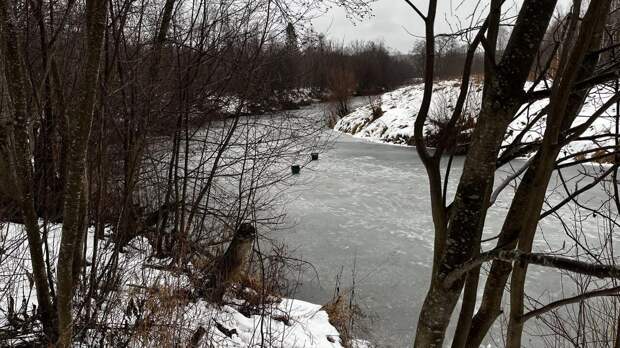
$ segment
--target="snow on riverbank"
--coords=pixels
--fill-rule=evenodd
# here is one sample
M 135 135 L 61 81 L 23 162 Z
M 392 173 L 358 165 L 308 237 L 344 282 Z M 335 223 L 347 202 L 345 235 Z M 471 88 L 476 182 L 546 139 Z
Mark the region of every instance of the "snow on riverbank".
M 170 261 L 151 258 L 152 250 L 147 240 L 142 238 L 135 238 L 118 257 L 121 278 L 117 289 L 106 295 L 106 300 L 98 305 L 92 300 L 87 311 L 96 314 L 97 327 L 120 328 L 119 333 L 126 334 L 133 325 L 144 328 L 145 323 L 153 323 L 152 329 L 142 332 L 138 329 L 126 338 L 130 347 L 185 345 L 200 332 L 199 347 L 258 347 L 305 348 L 316 347 L 335 348 L 342 347 L 338 331 L 330 324 L 327 312 L 319 305 L 293 299 L 274 299 L 270 304 L 254 306 L 254 310 L 248 313 L 246 299 L 228 298 L 225 305 L 219 306 L 200 299 L 180 295 L 191 291 L 191 282 L 184 273 L 165 270 Z M 20 337 L 5 341 L 14 344 L 32 339 L 32 332 L 40 329 L 37 325 L 19 328 L 14 328 L 16 322 L 23 323 L 34 315 L 33 309 L 37 304 L 36 293 L 32 283 L 31 268 L 25 233 L 22 225 L 6 224 L 0 226 L 0 319 L 0 332 L 12 328 L 20 331 Z M 120 344 L 123 340 L 109 329 L 107 333 L 88 333 L 82 336 L 83 344 L 104 342 L 108 345 Z M 96 263 L 98 268 L 109 266 L 113 253 L 113 245 L 105 238 L 100 240 Z M 60 240 L 61 225 L 50 225 L 47 232 L 51 263 L 55 263 Z M 93 265 L 93 233 L 91 229 L 88 234 L 86 275 L 90 275 Z M 355 341 L 357 347 L 369 347 L 362 341 Z M 76 298 L 83 298 L 84 292 L 79 290 Z M 254 291 L 246 288 L 245 292 Z M 81 308 L 83 314 L 86 308 Z
M 243 115 L 260 114 L 268 112 L 273 112 L 287 110 L 294 110 L 304 106 L 319 102 L 327 98 L 326 94 L 314 90 L 310 88 L 298 88 L 294 89 L 281 91 L 276 91 L 271 95 L 260 100 L 249 101 L 244 99 L 242 109 L 238 110 L 241 104 L 242 100 L 235 96 L 227 96 L 215 98 L 212 100 L 217 106 L 215 107 L 225 114 L 233 115 L 239 112 Z
M 378 142 L 409 145 L 414 133 L 414 123 L 422 101 L 424 84 L 416 84 L 397 89 L 382 95 L 381 100 L 382 116 L 375 118 L 370 104 L 358 108 L 338 121 L 334 127 L 336 131 Z M 579 140 L 575 140 L 563 148 L 561 156 L 588 150 L 586 157 L 600 157 L 605 147 L 614 145 L 613 135 L 605 136 L 615 130 L 615 106 L 612 106 L 591 124 Z M 518 115 L 509 126 L 504 143 L 506 145 L 512 142 L 517 135 L 524 131 L 522 142 L 527 143 L 539 141 L 544 133 L 546 117 L 542 117 L 534 123 L 535 117 L 548 103 L 548 99 L 543 99 L 528 105 L 524 105 Z M 430 119 L 436 119 L 452 111 L 457 100 L 461 82 L 454 80 L 436 82 L 434 86 L 434 92 L 430 115 Z M 605 87 L 598 87 L 592 90 L 573 126 L 577 126 L 587 121 L 589 117 L 615 93 Z M 476 115 L 479 110 L 482 93 L 482 84 L 474 82 L 470 87 L 470 91 L 465 107 L 465 113 Z M 427 122 L 425 133 L 430 130 L 431 125 Z M 529 123 L 534 124 L 527 129 L 523 130 Z M 527 83 L 525 89 L 531 88 L 531 84 Z M 536 89 L 545 89 L 540 84 Z M 593 135 L 597 135 L 597 139 L 591 139 Z
M 381 95 L 382 116 L 373 120 L 372 109 L 370 104 L 358 108 L 337 122 L 334 129 L 339 132 L 351 134 L 357 137 L 388 143 L 407 144 L 413 136 L 415 117 L 418 111 L 423 95 L 423 84 L 409 85 Z M 436 96 L 432 112 L 436 114 L 440 112 L 443 107 L 450 108 L 458 96 L 459 86 L 458 81 L 440 81 L 435 84 L 434 88 Z M 470 98 L 467 103 L 468 108 L 479 108 L 475 103 L 478 99 Z M 481 90 L 478 85 L 472 91 L 474 95 L 479 94 Z

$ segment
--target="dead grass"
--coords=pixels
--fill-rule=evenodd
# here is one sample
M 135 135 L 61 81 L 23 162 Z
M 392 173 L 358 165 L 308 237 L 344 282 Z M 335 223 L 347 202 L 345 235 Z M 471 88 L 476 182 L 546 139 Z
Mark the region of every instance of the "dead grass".
M 601 150 L 596 151 L 591 157 L 594 162 L 605 164 L 614 164 L 616 161 L 615 155 L 614 153 L 610 153 L 602 149 L 599 149 Z
M 191 292 L 187 290 L 181 289 L 174 287 L 159 287 L 157 288 L 150 288 L 131 298 L 128 304 L 126 313 L 133 311 L 136 321 L 135 327 L 132 339 L 139 342 L 149 344 L 157 343 L 157 345 L 166 346 L 173 346 L 177 343 L 180 326 L 178 322 L 183 316 L 183 308 L 191 301 Z
M 329 317 L 329 322 L 339 331 L 342 346 L 346 348 L 351 348 L 354 335 L 353 329 L 356 323 L 362 322 L 358 319 L 362 319 L 365 317 L 358 305 L 352 303 L 347 295 L 336 295 L 334 299 L 321 308 L 326 311 Z

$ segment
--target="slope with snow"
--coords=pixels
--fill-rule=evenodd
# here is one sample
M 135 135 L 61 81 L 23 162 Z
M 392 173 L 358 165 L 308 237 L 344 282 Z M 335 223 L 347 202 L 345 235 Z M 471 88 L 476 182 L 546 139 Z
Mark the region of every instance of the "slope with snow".
M 121 269 L 120 287 L 111 293 L 101 307 L 91 300 L 89 311 L 96 314 L 98 327 L 121 328 L 121 332 L 126 333 L 133 323 L 138 326 L 152 324 L 151 330 L 135 331 L 128 343 L 130 347 L 173 346 L 186 344 L 198 332 L 202 332 L 197 347 L 217 347 L 342 348 L 340 333 L 330 324 L 327 312 L 319 305 L 293 299 L 273 298 L 271 303 L 260 306 L 250 313 L 242 309 L 248 307 L 243 299 L 227 297 L 225 306 L 181 296 L 191 290 L 191 282 L 184 273 L 166 270 L 164 265 L 170 264 L 170 260 L 151 259 L 152 250 L 146 238 L 134 238 L 119 256 L 118 264 Z M 16 322 L 26 322 L 33 314 L 37 304 L 36 291 L 33 287 L 25 233 L 22 225 L 14 224 L 0 225 L 0 303 L 0 329 L 11 327 Z M 111 332 L 102 337 L 101 332 L 87 332 L 82 338 L 81 344 L 86 346 L 101 342 L 111 347 L 124 341 Z M 52 225 L 47 232 L 51 263 L 55 263 L 59 246 L 61 225 Z M 107 239 L 102 239 L 99 246 L 98 267 L 104 267 L 111 259 L 114 249 Z M 41 328 L 33 327 L 24 327 L 21 335 L 1 344 L 19 344 L 34 339 L 32 332 Z M 94 230 L 89 230 L 87 237 L 87 276 L 92 268 Z M 369 347 L 365 341 L 357 340 L 352 343 L 360 347 Z M 13 313 L 9 322 L 9 312 Z M 246 288 L 246 292 L 254 291 Z
M 414 135 L 414 124 L 423 96 L 424 84 L 413 84 L 381 95 L 382 116 L 373 120 L 371 104 L 358 108 L 337 122 L 333 129 L 339 132 L 374 141 L 396 144 L 409 144 Z M 612 106 L 591 124 L 582 136 L 564 147 L 561 156 L 588 150 L 591 151 L 584 156 L 600 156 L 597 150 L 614 144 L 614 137 L 605 135 L 614 132 L 616 120 L 616 107 Z M 544 132 L 546 117 L 542 117 L 534 123 L 533 120 L 548 103 L 546 98 L 533 103 L 524 105 L 510 125 L 504 141 L 504 145 L 510 144 L 520 132 L 525 132 L 521 143 L 539 142 Z M 430 119 L 442 119 L 451 113 L 458 97 L 461 82 L 453 80 L 435 82 L 431 109 L 429 115 Z M 615 93 L 602 85 L 592 90 L 573 126 L 577 126 L 583 123 Z M 470 85 L 469 93 L 464 112 L 474 115 L 479 111 L 483 85 L 475 82 Z M 427 122 L 424 133 L 430 132 L 432 125 Z M 527 91 L 533 84 L 529 83 L 524 87 Z M 547 88 L 540 84 L 536 89 Z M 534 124 L 526 130 L 525 126 L 532 123 Z M 597 135 L 597 139 L 591 139 L 593 135 Z

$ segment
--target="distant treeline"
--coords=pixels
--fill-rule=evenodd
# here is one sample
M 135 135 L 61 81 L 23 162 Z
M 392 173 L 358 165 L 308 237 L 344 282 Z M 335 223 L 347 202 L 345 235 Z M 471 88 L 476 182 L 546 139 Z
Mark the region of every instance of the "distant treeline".
M 436 43 L 435 58 L 435 79 L 440 80 L 458 78 L 461 76 L 468 48 L 467 44 L 448 38 L 439 38 Z M 415 43 L 409 58 L 415 68 L 415 77 L 422 77 L 424 72 L 425 47 L 424 41 L 419 41 Z M 484 68 L 484 57 L 482 51 L 475 54 L 471 69 L 472 75 L 482 75 Z
M 307 48 L 301 61 L 304 68 L 300 71 L 301 83 L 322 89 L 333 89 L 339 84 L 338 80 L 344 80 L 350 84 L 354 85 L 355 94 L 375 94 L 395 87 L 415 76 L 416 68 L 413 61 L 405 56 L 391 55 L 382 42 L 355 42 L 347 46 L 323 40 L 320 36 L 316 44 Z
M 383 43 L 371 42 L 357 42 L 347 45 L 339 44 L 326 39 L 323 35 L 313 35 L 303 39 L 298 39 L 293 27 L 289 26 L 285 34 L 278 40 L 263 48 L 263 64 L 260 68 L 263 76 L 262 95 L 269 96 L 276 92 L 305 88 L 310 89 L 318 95 L 331 96 L 339 94 L 360 95 L 377 94 L 401 85 L 416 74 L 415 62 L 405 55 L 392 55 Z M 239 80 L 238 85 L 243 87 L 243 81 Z
M 324 35 L 315 33 L 305 34 L 298 37 L 294 25 L 289 25 L 280 33 L 272 33 L 270 39 L 258 46 L 260 41 L 256 41 L 254 49 L 247 49 L 252 43 L 244 42 L 245 53 L 236 52 L 235 44 L 230 45 L 231 56 L 245 56 L 244 61 L 252 62 L 254 53 L 260 52 L 260 62 L 255 66 L 254 76 L 261 76 L 259 85 L 247 98 L 251 100 L 272 100 L 286 95 L 289 90 L 308 89 L 315 95 L 337 100 L 342 100 L 353 95 L 374 95 L 393 89 L 423 75 L 425 55 L 424 50 L 424 42 L 420 41 L 414 43 L 410 52 L 403 54 L 390 51 L 382 42 L 366 41 L 358 41 L 348 44 L 344 44 L 327 39 Z M 435 76 L 436 80 L 460 78 L 467 51 L 467 44 L 453 38 L 438 38 L 436 43 L 435 64 Z M 232 74 L 232 76 L 221 76 L 221 80 L 226 80 L 229 94 L 238 94 L 246 89 L 247 82 L 243 74 Z M 482 53 L 476 53 L 471 70 L 474 75 L 482 74 L 484 67 L 484 58 Z

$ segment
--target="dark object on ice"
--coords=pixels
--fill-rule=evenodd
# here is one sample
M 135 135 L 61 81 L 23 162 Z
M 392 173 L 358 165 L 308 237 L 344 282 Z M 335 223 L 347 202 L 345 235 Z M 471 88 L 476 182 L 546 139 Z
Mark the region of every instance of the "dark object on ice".
M 300 169 L 301 169 L 299 165 L 292 165 L 291 168 L 292 174 L 295 175 L 299 174 L 300 173 Z
M 318 160 L 319 158 L 319 153 L 315 152 L 311 153 L 311 160 L 314 161 Z
M 284 314 L 272 316 L 272 319 L 276 321 L 282 322 L 284 325 L 288 326 L 292 326 L 291 320 L 290 316 L 286 313 L 284 313 Z

